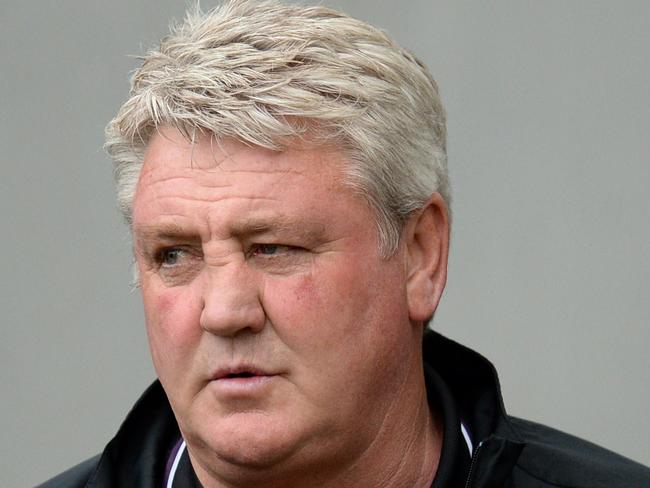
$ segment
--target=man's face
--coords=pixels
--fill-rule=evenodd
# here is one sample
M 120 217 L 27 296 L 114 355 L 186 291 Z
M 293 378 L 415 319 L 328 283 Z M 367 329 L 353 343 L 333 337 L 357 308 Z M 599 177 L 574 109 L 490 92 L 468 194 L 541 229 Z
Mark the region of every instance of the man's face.
M 148 147 L 134 203 L 134 239 L 149 340 L 154 364 L 194 459 L 219 467 L 250 465 L 259 468 L 297 462 L 340 463 L 371 443 L 395 407 L 394 398 L 408 380 L 419 347 L 418 330 L 410 324 L 406 288 L 407 261 L 402 247 L 390 260 L 380 257 L 374 215 L 366 203 L 342 184 L 343 156 L 330 148 L 297 145 L 281 153 L 246 146 L 230 139 L 217 143 L 206 137 L 191 145 L 176 131 L 169 129 L 154 137 Z

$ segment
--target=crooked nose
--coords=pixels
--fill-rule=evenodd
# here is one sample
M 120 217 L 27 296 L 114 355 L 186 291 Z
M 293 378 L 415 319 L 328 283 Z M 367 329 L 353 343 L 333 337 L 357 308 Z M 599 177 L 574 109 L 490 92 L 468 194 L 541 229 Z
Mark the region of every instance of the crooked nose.
M 252 276 L 251 272 L 245 269 L 245 265 L 232 264 L 218 269 L 211 270 L 205 278 L 205 282 L 203 290 L 203 305 L 201 313 L 200 322 L 202 329 L 216 335 L 231 337 L 245 331 L 257 333 L 263 329 L 266 318 L 262 305 L 258 281 Z

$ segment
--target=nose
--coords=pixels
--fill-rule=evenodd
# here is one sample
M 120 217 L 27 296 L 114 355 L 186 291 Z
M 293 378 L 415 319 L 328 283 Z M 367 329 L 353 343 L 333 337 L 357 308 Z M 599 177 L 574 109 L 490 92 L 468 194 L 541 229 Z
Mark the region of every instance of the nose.
M 259 284 L 252 272 L 246 268 L 245 263 L 233 263 L 207 270 L 204 281 L 203 294 L 203 305 L 200 318 L 200 326 L 206 331 L 216 335 L 227 337 L 233 337 L 244 331 L 252 333 L 258 333 L 263 329 L 266 319 L 264 310 L 260 300 Z

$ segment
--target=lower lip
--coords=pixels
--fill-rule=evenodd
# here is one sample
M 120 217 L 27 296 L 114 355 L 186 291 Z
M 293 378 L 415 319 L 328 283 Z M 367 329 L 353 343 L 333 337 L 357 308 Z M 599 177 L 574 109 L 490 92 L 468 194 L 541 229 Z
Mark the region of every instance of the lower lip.
M 259 375 L 261 376 L 239 377 L 225 377 L 217 379 L 212 382 L 213 384 L 221 394 L 240 395 L 244 395 L 256 393 L 269 386 L 277 377 L 277 375 Z

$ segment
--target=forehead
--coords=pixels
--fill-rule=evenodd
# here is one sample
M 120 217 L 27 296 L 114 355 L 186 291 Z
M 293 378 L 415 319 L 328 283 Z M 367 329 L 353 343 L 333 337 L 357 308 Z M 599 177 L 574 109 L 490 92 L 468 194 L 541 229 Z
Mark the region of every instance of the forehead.
M 204 135 L 191 142 L 175 130 L 163 129 L 151 139 L 147 149 L 134 201 L 134 224 L 175 217 L 175 221 L 186 221 L 190 218 L 216 221 L 232 216 L 241 221 L 249 222 L 248 228 L 264 226 L 269 219 L 279 227 L 291 225 L 290 220 L 302 218 L 341 219 L 351 212 L 365 212 L 366 202 L 355 194 L 344 182 L 344 169 L 347 161 L 341 152 L 330 146 L 316 145 L 299 139 L 279 152 L 245 144 L 232 139 L 218 140 Z
M 311 173 L 329 177 L 331 183 L 340 183 L 347 161 L 342 152 L 331 145 L 318 144 L 307 139 L 294 138 L 286 141 L 282 150 L 273 150 L 257 146 L 248 145 L 231 138 L 218 139 L 208 134 L 200 134 L 191 142 L 177 130 L 170 128 L 162 128 L 150 139 L 145 152 L 143 166 L 138 184 L 143 187 L 153 182 L 164 173 L 171 173 L 187 175 L 196 178 L 203 176 L 207 178 L 217 173 L 224 175 L 242 176 L 246 173 L 259 172 L 260 176 L 273 173 L 300 174 L 306 175 Z

